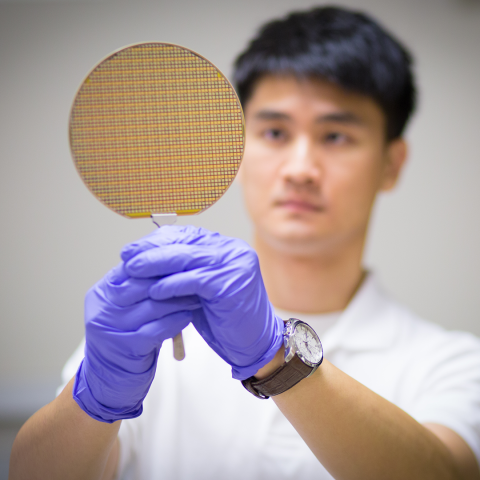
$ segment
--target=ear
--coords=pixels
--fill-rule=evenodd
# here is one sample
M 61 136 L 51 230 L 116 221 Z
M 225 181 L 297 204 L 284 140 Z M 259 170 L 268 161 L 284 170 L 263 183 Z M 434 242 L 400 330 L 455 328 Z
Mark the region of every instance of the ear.
M 386 157 L 385 161 L 386 161 L 382 182 L 380 186 L 380 191 L 388 191 L 394 188 L 397 182 L 401 172 L 406 162 L 408 151 L 408 146 L 404 139 L 400 138 L 391 141 L 387 146 Z

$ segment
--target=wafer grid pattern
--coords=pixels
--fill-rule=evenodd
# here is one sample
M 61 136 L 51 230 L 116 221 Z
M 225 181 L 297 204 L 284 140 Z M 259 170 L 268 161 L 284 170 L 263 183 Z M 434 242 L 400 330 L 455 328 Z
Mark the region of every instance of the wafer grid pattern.
M 91 191 L 110 208 L 123 215 L 133 217 L 148 216 L 153 213 L 176 213 L 180 215 L 202 211 L 220 198 L 234 179 L 243 155 L 244 143 L 243 113 L 232 87 L 213 65 L 203 58 L 186 49 L 174 45 L 151 43 L 129 47 L 114 54 L 95 68 L 82 85 L 77 95 L 70 118 L 70 142 L 74 160 L 80 175 Z

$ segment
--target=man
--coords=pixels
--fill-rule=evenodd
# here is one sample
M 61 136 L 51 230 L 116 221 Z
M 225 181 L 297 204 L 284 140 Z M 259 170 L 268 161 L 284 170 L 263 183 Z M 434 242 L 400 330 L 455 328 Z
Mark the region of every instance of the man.
M 334 8 L 324 8 L 294 15 L 266 26 L 236 62 L 236 81 L 245 112 L 247 145 L 239 177 L 254 226 L 256 253 L 243 242 L 193 227 L 165 227 L 122 249 L 122 262 L 87 293 L 85 310 L 86 341 L 64 370 L 71 380 L 57 398 L 32 417 L 18 435 L 12 454 L 11 478 L 100 478 L 185 479 L 250 478 L 423 479 L 479 479 L 480 450 L 480 344 L 472 335 L 447 332 L 414 316 L 379 290 L 372 275 L 362 268 L 362 255 L 371 209 L 377 193 L 395 186 L 407 154 L 402 132 L 414 106 L 414 90 L 408 53 L 366 16 Z M 322 340 L 326 357 L 321 366 L 320 346 L 306 326 L 301 334 L 284 330 L 283 318 L 298 317 L 314 328 Z M 185 328 L 186 361 L 176 364 L 165 341 Z M 292 337 L 311 364 L 303 362 L 298 353 L 285 364 L 283 335 Z M 273 395 L 269 401 L 256 398 Z

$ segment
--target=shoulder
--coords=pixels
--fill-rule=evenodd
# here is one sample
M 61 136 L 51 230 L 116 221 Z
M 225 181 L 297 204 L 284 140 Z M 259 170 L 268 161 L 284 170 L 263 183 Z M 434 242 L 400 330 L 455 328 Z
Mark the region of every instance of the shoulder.
M 365 287 L 359 296 L 362 304 L 368 304 L 371 321 L 367 323 L 371 328 L 371 330 L 380 331 L 384 334 L 385 342 L 390 343 L 392 347 L 406 349 L 411 353 L 417 355 L 428 356 L 433 359 L 463 356 L 475 358 L 480 355 L 480 339 L 471 333 L 462 331 L 448 330 L 433 321 L 422 318 L 406 306 L 397 301 L 380 287 L 376 278 L 372 274 L 367 280 Z
M 337 366 L 378 393 L 401 406 L 411 405 L 424 394 L 432 395 L 441 390 L 456 389 L 456 395 L 462 395 L 462 392 L 474 392 L 480 400 L 480 340 L 471 333 L 456 331 L 449 331 L 437 324 L 422 318 L 384 292 L 378 285 L 374 278 L 369 277 L 349 306 L 336 328 L 326 339 L 328 353 L 333 353 L 333 359 L 337 361 Z
M 472 363 L 472 367 L 477 365 L 480 376 L 480 339 L 471 333 L 462 331 L 449 330 L 431 321 L 422 318 L 403 305 L 389 299 L 388 313 L 396 332 L 394 345 L 417 357 L 421 357 L 427 363 L 433 365 L 438 363 L 451 362 L 458 365 Z

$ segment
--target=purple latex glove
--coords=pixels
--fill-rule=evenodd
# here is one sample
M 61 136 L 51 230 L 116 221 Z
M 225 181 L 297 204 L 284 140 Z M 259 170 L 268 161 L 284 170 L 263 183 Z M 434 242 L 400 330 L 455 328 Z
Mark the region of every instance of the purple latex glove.
M 203 229 L 171 226 L 161 228 L 143 239 L 124 248 L 121 255 L 128 275 L 140 279 L 163 276 L 150 287 L 150 298 L 163 301 L 179 297 L 197 295 L 203 308 L 193 313 L 193 322 L 197 330 L 216 353 L 232 366 L 233 378 L 244 379 L 253 375 L 273 358 L 282 344 L 284 323 L 275 313 L 266 293 L 256 253 L 249 245 L 239 239 L 229 238 Z
M 125 272 L 123 264 L 120 264 L 89 290 L 85 299 L 85 322 L 86 336 L 85 357 L 77 372 L 73 393 L 74 399 L 85 412 L 97 420 L 109 423 L 117 420 L 138 417 L 142 412 L 142 402 L 149 389 L 155 373 L 158 354 L 163 341 L 173 337 L 189 324 L 192 319 L 191 310 L 200 307 L 198 298 L 194 297 L 175 298 L 160 302 L 149 298 L 149 288 L 159 279 L 131 279 Z

